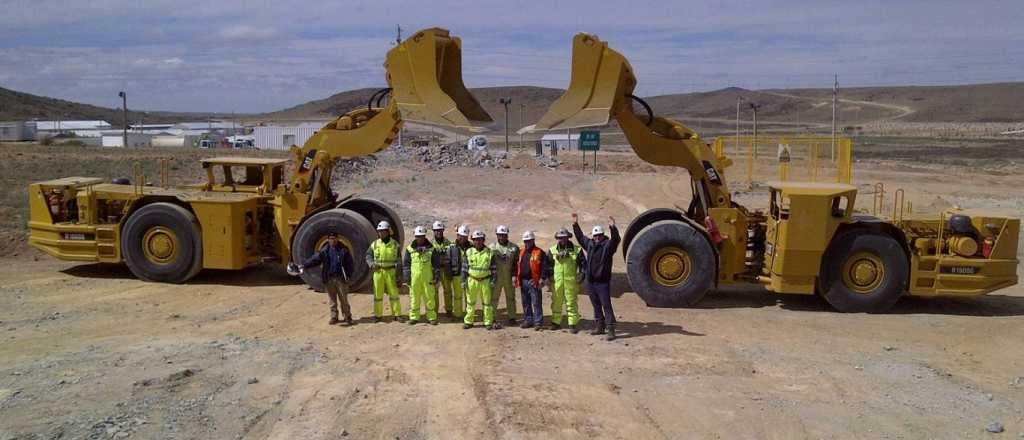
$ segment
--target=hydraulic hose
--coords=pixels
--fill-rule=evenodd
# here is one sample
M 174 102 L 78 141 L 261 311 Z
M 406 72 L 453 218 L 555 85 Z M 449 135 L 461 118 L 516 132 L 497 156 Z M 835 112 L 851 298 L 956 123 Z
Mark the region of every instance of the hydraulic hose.
M 648 119 L 646 125 L 650 126 L 653 121 L 653 112 L 651 107 L 642 99 L 632 94 L 627 95 L 633 100 L 639 102 L 643 106 L 645 110 L 648 115 Z
M 372 94 L 368 101 L 367 108 L 368 110 L 372 110 L 372 109 L 375 104 L 378 108 L 380 106 L 381 102 L 393 89 L 389 87 L 378 90 Z

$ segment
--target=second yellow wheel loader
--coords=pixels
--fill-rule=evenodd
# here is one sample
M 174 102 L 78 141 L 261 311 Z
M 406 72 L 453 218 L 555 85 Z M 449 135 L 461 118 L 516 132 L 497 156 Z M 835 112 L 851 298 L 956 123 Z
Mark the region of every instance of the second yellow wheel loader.
M 207 171 L 207 182 L 183 187 L 144 186 L 144 177 L 137 170 L 134 182 L 120 180 L 108 183 L 101 178 L 71 177 L 30 184 L 30 245 L 63 260 L 125 263 L 135 276 L 148 281 L 183 283 L 203 269 L 239 269 L 263 262 L 301 262 L 325 244 L 327 232 L 335 232 L 354 256 L 356 288 L 364 287 L 371 275 L 362 256 L 376 236 L 375 223 L 388 220 L 401 243 L 403 230 L 400 218 L 383 202 L 366 198 L 340 197 L 331 190 L 331 179 L 336 159 L 366 156 L 390 146 L 405 120 L 465 128 L 492 120 L 463 84 L 461 73 L 461 41 L 442 28 L 419 31 L 389 51 L 384 64 L 390 88 L 378 92 L 364 108 L 354 110 L 325 125 L 301 147 L 290 147 L 295 170 L 289 180 L 284 175 L 286 160 L 251 158 L 219 158 L 203 160 L 200 165 Z M 322 289 L 319 271 L 305 271 L 301 277 L 317 290 Z M 390 100 L 382 107 L 381 102 L 390 93 Z
M 630 285 L 651 306 L 692 306 L 717 285 L 745 282 L 761 283 L 772 292 L 820 295 L 836 309 L 849 312 L 875 312 L 887 310 L 904 294 L 927 296 L 945 295 L 964 296 L 980 295 L 1017 284 L 1017 250 L 1021 220 L 993 212 L 953 210 L 934 216 L 910 217 L 889 221 L 854 212 L 856 187 L 844 184 L 783 182 L 771 184 L 768 213 L 752 211 L 733 202 L 724 173 L 732 160 L 718 155 L 695 131 L 672 119 L 655 116 L 648 105 L 632 94 L 637 83 L 632 66 L 623 56 L 594 35 L 579 34 L 574 37 L 570 86 L 531 130 L 556 130 L 605 125 L 614 117 L 637 156 L 652 164 L 685 168 L 691 176 L 691 201 L 687 209 L 653 208 L 634 219 L 623 235 L 622 244 Z M 639 117 L 634 111 L 633 102 L 639 103 L 645 111 Z

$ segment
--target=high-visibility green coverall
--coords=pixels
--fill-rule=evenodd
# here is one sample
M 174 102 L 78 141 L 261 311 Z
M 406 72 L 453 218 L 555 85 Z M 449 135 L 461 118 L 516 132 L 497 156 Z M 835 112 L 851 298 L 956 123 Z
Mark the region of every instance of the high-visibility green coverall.
M 444 309 L 448 313 L 461 318 L 465 314 L 464 295 L 461 284 L 461 262 L 465 253 L 453 242 L 445 238 L 440 240 L 435 240 L 434 245 L 435 252 L 440 258 L 441 268 L 439 281 L 435 288 L 434 300 L 436 304 L 441 304 L 438 297 L 439 291 L 443 290 Z
M 561 248 L 557 245 L 550 248 L 550 257 L 553 262 L 553 285 L 551 303 L 552 323 L 561 325 L 563 316 L 562 309 L 564 304 L 569 325 L 576 325 L 580 317 L 577 298 L 580 288 L 578 275 L 582 274 L 582 267 L 585 263 L 581 248 L 570 243 L 567 247 Z
M 463 267 L 463 279 L 466 283 L 466 314 L 464 318 L 464 323 L 471 326 L 475 320 L 476 304 L 478 300 L 482 303 L 485 327 L 492 325 L 494 320 L 494 309 L 491 299 L 494 277 L 496 269 L 492 251 L 487 247 L 477 250 L 474 246 L 466 250 L 466 261 Z
M 517 318 L 516 309 L 516 295 L 512 272 L 511 272 L 514 261 L 519 256 L 519 247 L 510 241 L 507 244 L 503 245 L 498 242 L 492 243 L 490 247 L 494 256 L 497 270 L 496 277 L 492 294 L 492 303 L 496 311 L 503 293 L 505 298 L 507 319 L 513 320 Z
M 426 302 L 426 317 L 428 321 L 437 321 L 437 309 L 435 283 L 439 274 L 434 272 L 439 260 L 435 253 L 433 246 L 428 242 L 420 248 L 415 241 L 406 248 L 404 263 L 403 280 L 408 281 L 410 299 L 409 320 L 418 322 L 423 303 Z
M 397 241 L 392 238 L 386 243 L 380 239 L 374 240 L 366 254 L 366 260 L 373 273 L 373 284 L 374 292 L 373 313 L 375 317 L 379 318 L 383 316 L 383 299 L 385 291 L 389 297 L 391 313 L 395 318 L 400 315 L 401 309 L 397 276 L 400 250 Z

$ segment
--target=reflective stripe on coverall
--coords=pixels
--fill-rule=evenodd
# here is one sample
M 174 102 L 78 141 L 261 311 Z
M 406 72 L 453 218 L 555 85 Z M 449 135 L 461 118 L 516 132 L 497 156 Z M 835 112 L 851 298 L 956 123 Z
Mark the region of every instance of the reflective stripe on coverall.
M 433 258 L 434 254 L 433 246 L 425 247 L 421 251 L 415 247 L 415 242 L 407 247 L 406 251 L 409 258 L 409 290 L 410 300 L 409 319 L 415 321 L 420 319 L 421 302 L 426 302 L 426 316 L 428 321 L 437 321 L 437 309 L 434 280 Z
M 461 317 L 465 314 L 464 297 L 460 279 L 454 272 L 461 270 L 461 258 L 457 261 L 452 261 L 453 252 L 457 256 L 463 256 L 462 251 L 451 241 L 446 238 L 434 242 L 434 249 L 441 259 L 442 267 L 438 284 L 435 287 L 434 299 L 436 304 L 440 305 L 438 294 L 443 289 L 444 310 L 457 317 Z
M 562 319 L 562 306 L 565 305 L 565 314 L 568 318 L 568 325 L 576 325 L 580 317 L 577 298 L 580 288 L 577 278 L 578 268 L 578 260 L 582 251 L 581 248 L 570 244 L 570 247 L 561 249 L 556 245 L 550 248 L 549 256 L 553 262 L 553 271 L 554 287 L 552 293 L 551 305 L 552 323 L 561 325 Z
M 492 268 L 492 251 L 486 247 L 480 250 L 472 247 L 465 251 L 467 264 L 466 279 L 467 284 L 466 301 L 466 314 L 464 318 L 464 324 L 474 324 L 475 318 L 476 304 L 478 300 L 482 303 L 484 326 L 490 326 L 494 321 L 494 308 L 491 300 L 493 279 Z
M 379 318 L 383 316 L 383 299 L 385 292 L 389 295 L 391 314 L 395 317 L 399 317 L 401 308 L 397 280 L 397 267 L 399 260 L 399 249 L 397 241 L 393 238 L 386 243 L 379 239 L 375 240 L 371 245 L 367 260 L 376 266 L 373 272 L 373 285 L 374 291 L 373 312 L 374 316 Z
M 515 258 L 519 256 L 519 250 L 518 246 L 510 241 L 507 245 L 502 245 L 498 242 L 492 243 L 491 248 L 497 269 L 497 274 L 492 295 L 492 304 L 496 312 L 503 292 L 504 293 L 506 306 L 507 319 L 514 319 L 517 317 L 516 310 L 515 291 L 512 270 Z

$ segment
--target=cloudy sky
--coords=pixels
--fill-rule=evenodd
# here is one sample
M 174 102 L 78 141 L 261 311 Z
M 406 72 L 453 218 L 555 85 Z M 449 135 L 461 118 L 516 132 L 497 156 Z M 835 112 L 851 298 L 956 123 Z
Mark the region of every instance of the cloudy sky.
M 0 0 L 0 87 L 106 106 L 118 106 L 117 91 L 128 90 L 132 107 L 151 110 L 253 112 L 277 110 L 352 88 L 384 85 L 382 58 L 394 40 L 396 24 L 408 31 L 435 26 L 448 28 L 463 39 L 464 77 L 468 86 L 525 85 L 563 87 L 568 83 L 571 37 L 580 30 L 597 34 L 630 59 L 639 76 L 639 95 L 711 90 L 724 87 L 829 87 L 836 72 L 842 85 L 930 85 L 1024 80 L 1024 5 L 1021 0 L 921 1 L 657 1 L 635 0 L 461 1 L 435 0 L 408 2 L 381 0 L 367 2 L 180 0 Z

